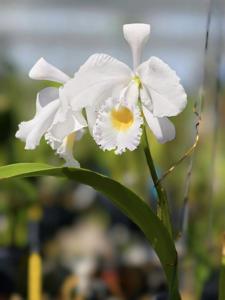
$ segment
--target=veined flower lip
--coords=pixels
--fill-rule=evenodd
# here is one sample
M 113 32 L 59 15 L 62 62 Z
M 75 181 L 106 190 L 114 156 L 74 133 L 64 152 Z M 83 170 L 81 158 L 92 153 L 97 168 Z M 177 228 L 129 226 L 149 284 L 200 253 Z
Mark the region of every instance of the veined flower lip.
M 139 145 L 142 133 L 142 128 L 143 120 L 139 108 L 136 106 L 128 106 L 124 103 L 119 102 L 118 100 L 113 98 L 109 98 L 101 107 L 98 113 L 97 117 L 96 122 L 93 129 L 93 137 L 102 150 L 114 150 L 116 154 L 121 154 L 128 149 L 131 151 L 135 150 Z

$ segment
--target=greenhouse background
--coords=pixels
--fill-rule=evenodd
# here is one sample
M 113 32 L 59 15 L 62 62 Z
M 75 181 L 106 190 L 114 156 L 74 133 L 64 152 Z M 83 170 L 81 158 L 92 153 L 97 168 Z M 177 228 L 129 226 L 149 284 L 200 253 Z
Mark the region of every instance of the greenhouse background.
M 176 244 L 179 257 L 180 287 L 183 300 L 218 299 L 218 287 L 223 237 L 225 230 L 225 190 L 224 186 L 225 170 L 225 96 L 224 91 L 225 73 L 224 16 L 225 4 L 223 0 L 206 1 L 182 0 L 122 0 L 107 1 L 99 0 L 55 0 L 0 0 L 0 166 L 22 162 L 41 162 L 59 166 L 64 163 L 43 140 L 35 151 L 24 150 L 24 143 L 15 138 L 18 125 L 22 120 L 29 120 L 35 113 L 35 100 L 37 92 L 48 84 L 31 80 L 28 76 L 29 70 L 41 56 L 71 77 L 92 53 L 107 53 L 132 66 L 132 57 L 122 35 L 122 24 L 139 22 L 152 24 L 150 40 L 144 52 L 144 60 L 154 55 L 164 60 L 177 72 L 188 95 L 188 105 L 184 112 L 174 119 L 177 133 L 175 140 L 161 146 L 151 133 L 149 137 L 159 177 L 163 176 L 171 166 L 175 166 L 174 170 L 168 173 L 162 181 L 167 191 L 176 235 Z M 50 299 L 97 299 L 151 299 L 167 299 L 166 282 L 158 260 L 139 228 L 113 206 L 109 200 L 89 187 L 73 181 L 52 177 L 33 177 L 0 182 L 0 299 L 27 299 L 31 300 Z M 76 155 L 82 166 L 109 176 L 129 187 L 155 208 L 157 204 L 157 195 L 146 165 L 142 146 L 136 150 L 117 156 L 110 152 L 102 152 L 87 133 L 76 146 Z M 28 263 L 34 249 L 38 249 L 39 257 L 42 261 L 42 293 L 40 298 L 27 298 L 32 279 L 28 274 Z

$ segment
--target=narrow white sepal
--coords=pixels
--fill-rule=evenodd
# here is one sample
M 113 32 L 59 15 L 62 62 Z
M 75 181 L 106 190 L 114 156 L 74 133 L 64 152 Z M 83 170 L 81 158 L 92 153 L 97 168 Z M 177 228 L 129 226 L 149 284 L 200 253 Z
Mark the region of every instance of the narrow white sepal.
M 148 24 L 137 23 L 135 24 L 125 24 L 123 27 L 123 31 L 124 37 L 130 46 L 132 51 L 133 59 L 133 66 L 134 70 L 137 68 L 141 61 L 142 51 L 143 53 L 143 48 L 145 44 L 148 40 L 150 35 L 150 25 Z
M 58 82 L 64 84 L 71 78 L 68 76 L 63 72 L 49 63 L 43 58 L 40 58 L 35 64 L 32 68 L 29 73 L 29 77 L 36 80 L 47 80 L 55 82 Z

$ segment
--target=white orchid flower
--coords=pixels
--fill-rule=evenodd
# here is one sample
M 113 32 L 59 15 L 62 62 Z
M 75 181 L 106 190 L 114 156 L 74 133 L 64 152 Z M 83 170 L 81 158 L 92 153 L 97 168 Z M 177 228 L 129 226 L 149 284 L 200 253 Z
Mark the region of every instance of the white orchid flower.
M 89 127 L 94 138 L 103 150 L 110 150 L 115 149 L 117 154 L 121 153 L 127 149 L 134 150 L 140 142 L 141 128 L 142 123 L 138 103 L 148 125 L 160 143 L 164 143 L 175 138 L 175 128 L 172 122 L 168 118 L 179 114 L 185 108 L 187 101 L 187 97 L 178 77 L 175 72 L 165 63 L 157 57 L 152 57 L 140 65 L 143 47 L 149 38 L 150 32 L 150 25 L 144 24 L 128 24 L 123 27 L 124 36 L 131 48 L 133 56 L 133 71 L 127 65 L 116 59 L 105 54 L 93 54 L 84 64 L 75 75 L 74 79 L 66 83 L 67 88 L 65 92 L 67 96 L 71 101 L 71 106 L 76 109 L 86 108 Z M 116 104 L 113 108 L 112 103 Z M 119 124 L 120 121 L 120 126 L 114 126 Z
M 32 120 L 21 123 L 17 132 L 16 133 L 16 137 L 26 142 L 25 149 L 35 149 L 39 144 L 42 136 L 45 136 L 46 140 L 59 156 L 65 159 L 67 166 L 79 166 L 79 163 L 73 158 L 73 149 L 74 141 L 80 138 L 83 128 L 87 126 L 86 121 L 83 116 L 81 110 L 72 110 L 68 100 L 64 95 L 65 84 L 72 80 L 71 78 L 50 64 L 42 58 L 33 66 L 29 74 L 32 79 L 41 80 L 47 80 L 59 83 L 61 84 L 60 88 L 49 87 L 44 89 L 37 94 L 36 105 L 36 113 Z

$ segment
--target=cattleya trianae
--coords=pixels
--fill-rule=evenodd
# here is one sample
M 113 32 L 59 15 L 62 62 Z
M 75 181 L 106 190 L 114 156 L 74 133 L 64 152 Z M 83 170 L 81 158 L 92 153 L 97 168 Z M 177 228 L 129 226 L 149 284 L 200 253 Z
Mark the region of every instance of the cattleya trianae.
M 168 118 L 179 114 L 185 108 L 187 101 L 187 96 L 176 73 L 165 63 L 157 57 L 152 57 L 141 64 L 141 59 L 143 48 L 150 35 L 150 25 L 144 24 L 128 24 L 123 27 L 124 36 L 131 48 L 133 57 L 133 69 L 130 69 L 127 65 L 116 59 L 105 54 L 95 54 L 89 57 L 71 79 L 61 71 L 49 64 L 43 59 L 39 60 L 30 71 L 30 77 L 39 80 L 48 80 L 61 83 L 60 88 L 46 88 L 37 95 L 36 108 L 36 113 L 33 119 L 27 122 L 22 122 L 15 136 L 26 141 L 26 149 L 34 149 L 39 143 L 43 134 L 52 148 L 62 157 L 66 160 L 66 166 L 79 166 L 78 162 L 73 157 L 73 142 L 81 137 L 85 127 L 89 128 L 91 134 L 98 145 L 104 150 L 115 150 L 115 154 L 120 154 L 127 150 L 135 150 L 140 143 L 143 126 L 148 125 L 160 143 L 164 143 L 175 138 L 175 127 Z

